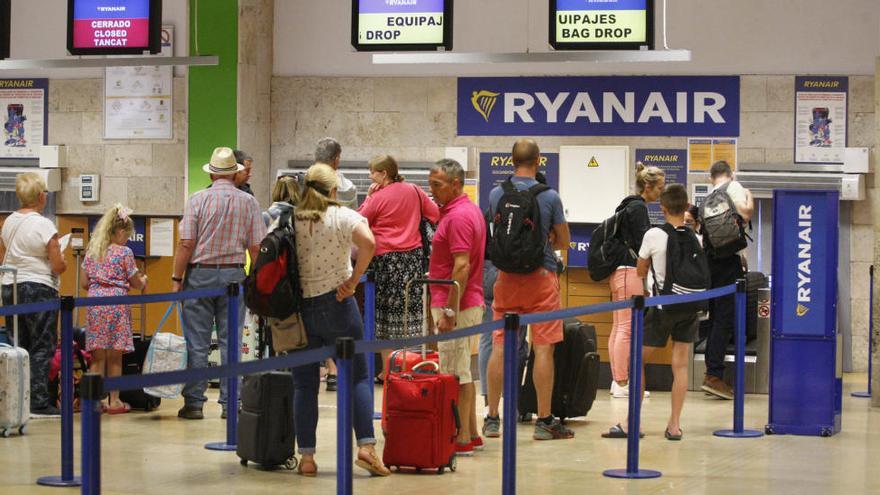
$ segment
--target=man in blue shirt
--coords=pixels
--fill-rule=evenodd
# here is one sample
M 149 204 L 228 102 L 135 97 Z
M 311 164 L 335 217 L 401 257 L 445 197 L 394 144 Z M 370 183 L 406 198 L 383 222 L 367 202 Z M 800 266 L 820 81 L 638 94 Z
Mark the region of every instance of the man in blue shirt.
M 496 320 L 508 312 L 524 314 L 557 310 L 561 307 L 559 279 L 556 272 L 557 262 L 553 249 L 567 249 L 570 241 L 570 233 L 559 194 L 553 190 L 548 190 L 536 196 L 540 212 L 542 235 L 545 240 L 543 266 L 529 273 L 516 273 L 500 271 L 494 289 L 493 313 Z M 562 321 L 556 321 L 531 325 L 531 341 L 535 356 L 533 368 L 533 379 L 537 397 L 537 419 L 533 439 L 541 440 L 573 438 L 574 433 L 559 422 L 551 413 L 551 401 L 554 378 L 554 365 L 553 354 L 555 344 L 563 340 Z M 484 435 L 491 438 L 500 436 L 500 420 L 498 411 L 503 381 L 503 329 L 494 333 L 492 355 L 489 362 L 489 385 L 488 389 L 489 411 L 484 424 Z M 515 170 L 511 181 L 518 190 L 526 190 L 538 183 L 536 177 L 540 161 L 540 153 L 537 143 L 530 139 L 521 139 L 514 144 L 512 155 Z M 490 215 L 494 215 L 504 192 L 499 185 L 491 191 L 489 199 Z

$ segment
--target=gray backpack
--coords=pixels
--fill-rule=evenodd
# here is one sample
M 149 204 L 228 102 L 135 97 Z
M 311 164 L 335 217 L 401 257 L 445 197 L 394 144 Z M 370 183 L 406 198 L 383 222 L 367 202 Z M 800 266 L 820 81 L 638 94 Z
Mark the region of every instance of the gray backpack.
M 730 181 L 711 192 L 705 199 L 700 209 L 700 214 L 703 234 L 707 252 L 715 258 L 728 257 L 747 247 L 748 243 L 748 237 L 745 231 L 745 222 L 738 212 L 734 203 L 727 191 Z

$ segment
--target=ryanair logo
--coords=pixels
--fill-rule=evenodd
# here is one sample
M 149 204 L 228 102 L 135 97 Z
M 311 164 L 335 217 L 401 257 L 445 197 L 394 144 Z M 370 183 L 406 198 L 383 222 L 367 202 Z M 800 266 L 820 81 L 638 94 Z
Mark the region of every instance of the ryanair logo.
M 810 309 L 802 304 L 798 304 L 796 309 L 796 313 L 798 317 L 802 317 L 806 315 Z
M 471 102 L 476 111 L 488 122 L 492 111 L 497 101 L 497 97 L 501 94 L 485 90 L 472 92 Z

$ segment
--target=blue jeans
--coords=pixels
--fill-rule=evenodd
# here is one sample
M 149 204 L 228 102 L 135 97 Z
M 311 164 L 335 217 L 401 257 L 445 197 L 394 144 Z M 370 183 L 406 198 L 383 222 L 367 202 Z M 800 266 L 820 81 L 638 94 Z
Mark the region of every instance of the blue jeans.
M 210 350 L 212 332 L 216 325 L 222 365 L 227 364 L 227 295 L 210 298 L 189 299 L 182 302 L 183 311 L 182 315 L 188 355 L 188 369 L 204 368 L 208 366 L 208 357 Z M 240 268 L 198 268 L 192 267 L 188 270 L 184 285 L 184 290 L 192 290 L 225 287 L 231 283 L 240 284 L 245 278 L 244 270 Z M 207 380 L 185 384 L 182 393 L 186 406 L 201 408 L 206 400 L 205 391 L 208 385 Z M 227 402 L 227 379 L 221 379 L 219 403 L 224 406 Z M 240 338 L 244 320 L 244 309 L 243 298 L 239 297 L 239 316 L 237 329 Z
M 336 290 L 319 296 L 304 299 L 301 308 L 301 314 L 308 339 L 307 349 L 314 349 L 333 344 L 338 337 L 350 337 L 356 340 L 363 339 L 363 323 L 354 297 L 349 297 L 340 302 L 336 300 Z M 294 382 L 294 420 L 299 454 L 314 454 L 316 445 L 316 431 L 318 419 L 318 395 L 320 383 L 320 363 L 312 363 L 291 369 Z M 353 387 L 354 417 L 353 426 L 358 446 L 376 443 L 373 426 L 372 378 L 367 375 L 366 364 L 363 354 L 356 354 L 353 360 Z

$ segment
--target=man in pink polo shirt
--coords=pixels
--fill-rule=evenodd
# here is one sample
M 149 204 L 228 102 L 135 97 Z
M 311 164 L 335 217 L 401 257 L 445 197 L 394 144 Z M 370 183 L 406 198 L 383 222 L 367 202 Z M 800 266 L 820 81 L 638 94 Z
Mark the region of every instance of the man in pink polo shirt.
M 434 200 L 440 205 L 440 219 L 433 241 L 429 267 L 430 279 L 455 280 L 461 288 L 461 295 L 447 286 L 431 285 L 431 310 L 438 332 L 443 333 L 476 325 L 482 322 L 483 302 L 482 277 L 486 236 L 485 223 L 479 207 L 471 201 L 463 191 L 465 177 L 463 168 L 455 160 L 441 159 L 430 170 L 429 183 Z M 459 400 L 461 422 L 456 449 L 457 455 L 471 456 L 475 448 L 482 448 L 482 440 L 476 433 L 476 419 L 475 388 L 471 372 L 471 351 L 477 344 L 479 336 L 473 336 L 438 343 L 441 371 L 457 375 L 461 385 Z

